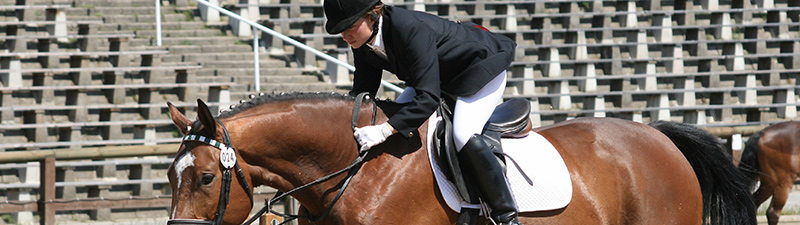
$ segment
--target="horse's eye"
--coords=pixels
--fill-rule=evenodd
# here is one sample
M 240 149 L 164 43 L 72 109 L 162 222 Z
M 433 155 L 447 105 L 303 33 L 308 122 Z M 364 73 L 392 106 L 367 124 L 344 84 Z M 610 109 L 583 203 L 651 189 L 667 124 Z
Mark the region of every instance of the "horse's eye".
M 210 184 L 213 180 L 214 178 L 214 174 L 203 174 L 201 180 L 200 185 L 206 185 Z

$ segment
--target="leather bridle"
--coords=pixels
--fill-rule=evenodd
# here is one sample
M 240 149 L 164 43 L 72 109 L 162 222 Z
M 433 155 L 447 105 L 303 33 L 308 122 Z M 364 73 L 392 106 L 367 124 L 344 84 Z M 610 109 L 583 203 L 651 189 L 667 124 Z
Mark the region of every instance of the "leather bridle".
M 253 195 L 248 184 L 243 172 L 236 159 L 236 154 L 231 142 L 229 134 L 224 124 L 217 120 L 218 123 L 222 126 L 224 134 L 224 144 L 212 139 L 204 136 L 196 135 L 185 135 L 182 142 L 193 141 L 203 142 L 220 150 L 220 161 L 223 174 L 220 194 L 218 206 L 214 216 L 213 220 L 183 219 L 171 219 L 166 223 L 169 225 L 219 225 L 223 224 L 223 220 L 226 209 L 229 202 L 230 186 L 232 179 L 232 171 L 236 171 L 237 176 L 243 188 L 247 194 L 252 204 L 253 202 Z

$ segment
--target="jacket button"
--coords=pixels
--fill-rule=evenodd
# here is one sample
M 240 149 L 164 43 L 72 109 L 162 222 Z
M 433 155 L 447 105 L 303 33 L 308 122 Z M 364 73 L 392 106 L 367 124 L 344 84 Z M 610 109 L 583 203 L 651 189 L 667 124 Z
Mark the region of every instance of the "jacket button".
M 413 132 L 409 132 L 407 136 L 410 137 L 414 136 L 413 135 Z

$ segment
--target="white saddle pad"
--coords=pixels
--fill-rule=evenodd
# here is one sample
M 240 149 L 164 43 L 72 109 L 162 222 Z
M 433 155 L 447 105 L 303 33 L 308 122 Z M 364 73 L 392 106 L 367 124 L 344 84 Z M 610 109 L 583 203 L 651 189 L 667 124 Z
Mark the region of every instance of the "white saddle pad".
M 572 183 L 566 165 L 558 152 L 546 139 L 537 133 L 531 132 L 526 137 L 513 139 L 502 139 L 503 151 L 517 161 L 524 172 L 532 180 L 533 185 L 528 184 L 511 161 L 507 158 L 507 178 L 520 212 L 527 212 L 551 210 L 565 207 L 571 201 L 572 193 Z M 479 209 L 480 205 L 469 204 L 462 199 L 455 187 L 446 177 L 435 160 L 432 141 L 436 124 L 441 118 L 435 114 L 430 117 L 428 130 L 429 156 L 432 169 L 441 192 L 448 206 L 456 212 L 460 212 L 462 207 Z

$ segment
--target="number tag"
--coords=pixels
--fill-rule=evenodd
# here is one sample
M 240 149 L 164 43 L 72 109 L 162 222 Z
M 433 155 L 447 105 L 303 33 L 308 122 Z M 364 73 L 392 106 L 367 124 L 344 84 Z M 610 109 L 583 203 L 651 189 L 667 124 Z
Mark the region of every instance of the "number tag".
M 234 150 L 231 148 L 225 147 L 227 148 L 222 148 L 220 154 L 220 161 L 225 168 L 228 169 L 233 168 L 236 162 L 236 156 Z

